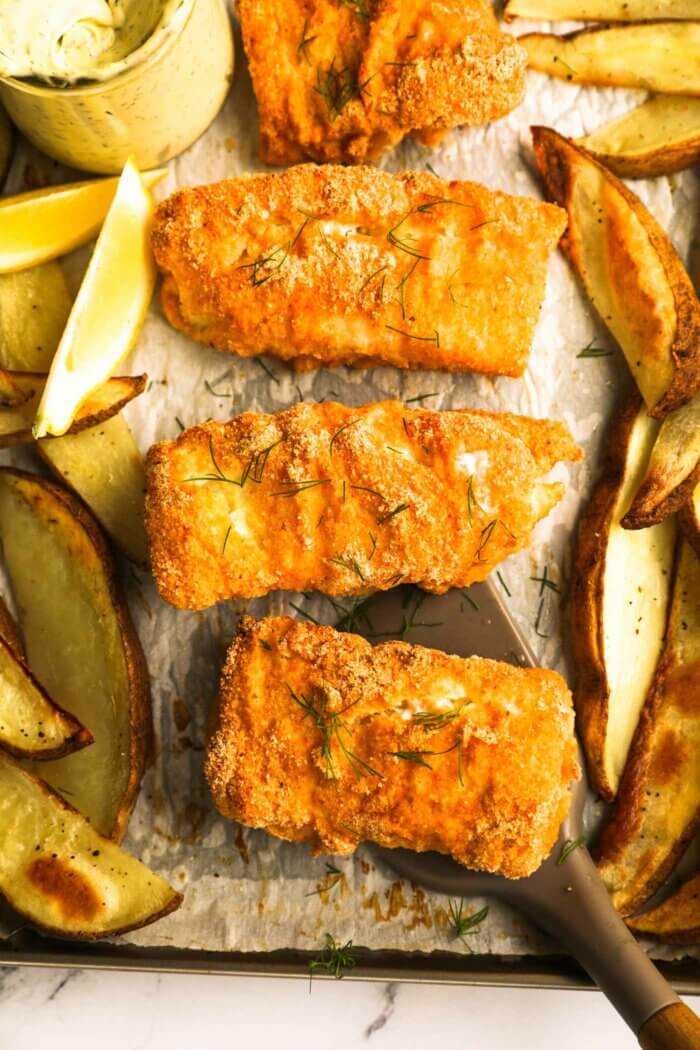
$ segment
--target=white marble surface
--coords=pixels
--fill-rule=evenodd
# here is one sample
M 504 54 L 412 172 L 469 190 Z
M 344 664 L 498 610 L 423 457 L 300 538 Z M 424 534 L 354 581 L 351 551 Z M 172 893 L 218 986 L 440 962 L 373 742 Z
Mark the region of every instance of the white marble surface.
M 383 1050 L 438 1046 L 442 1050 L 562 1050 L 617 1050 L 638 1045 L 599 993 L 486 988 L 374 984 L 352 981 L 315 981 L 310 994 L 308 982 L 302 980 L 105 973 L 60 970 L 0 969 L 0 1046 L 5 1050 L 31 1050 L 50 1043 L 52 1050 L 230 1050 L 243 1047 L 258 1050 L 282 1046 L 287 1050 L 349 1050 L 368 1046 Z M 699 997 L 686 1000 L 700 1011 Z

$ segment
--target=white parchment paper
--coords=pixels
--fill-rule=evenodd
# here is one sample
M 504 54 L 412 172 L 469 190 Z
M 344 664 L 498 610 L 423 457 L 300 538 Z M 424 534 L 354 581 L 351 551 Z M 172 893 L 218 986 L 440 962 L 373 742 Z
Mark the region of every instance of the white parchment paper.
M 340 940 L 374 948 L 469 951 L 449 930 L 446 899 L 401 882 L 364 847 L 352 858 L 333 858 L 343 877 L 325 878 L 325 858 L 312 858 L 305 846 L 289 844 L 223 819 L 214 811 L 202 773 L 206 720 L 215 695 L 219 670 L 242 606 L 224 603 L 204 613 L 181 613 L 162 603 L 146 573 L 125 572 L 132 611 L 151 670 L 158 759 L 147 775 L 125 845 L 186 893 L 179 912 L 122 940 L 137 944 L 193 949 L 259 951 L 283 948 L 318 949 L 327 930 Z M 620 352 L 598 359 L 577 359 L 577 353 L 591 341 L 612 349 L 612 341 L 585 301 L 563 256 L 558 252 L 551 261 L 547 291 L 526 376 L 519 380 L 407 372 L 386 368 L 356 371 L 342 368 L 297 376 L 277 360 L 265 360 L 273 378 L 255 361 L 244 361 L 197 344 L 167 326 L 155 299 L 136 350 L 122 372 L 148 372 L 152 385 L 125 410 L 140 447 L 179 434 L 178 418 L 187 426 L 207 418 L 224 419 L 243 410 L 275 411 L 302 399 L 334 398 L 355 405 L 382 398 L 438 394 L 424 403 L 430 408 L 475 407 L 563 419 L 587 453 L 584 463 L 555 471 L 568 484 L 566 498 L 538 528 L 531 550 L 510 559 L 501 569 L 521 628 L 543 664 L 563 670 L 559 599 L 549 590 L 536 635 L 539 584 L 530 580 L 546 567 L 565 593 L 569 576 L 572 528 L 596 472 L 600 445 L 613 403 L 630 384 Z M 438 150 L 429 152 L 409 140 L 384 159 L 381 166 L 391 171 L 431 166 L 444 178 L 472 179 L 515 194 L 541 195 L 531 164 L 529 125 L 547 124 L 576 137 L 643 100 L 641 92 L 577 87 L 530 73 L 525 102 L 507 118 L 487 128 L 454 131 Z M 237 36 L 237 68 L 231 95 L 216 122 L 188 152 L 171 162 L 156 194 L 160 199 L 181 186 L 209 182 L 263 168 L 257 156 L 257 115 L 243 52 Z M 634 183 L 634 187 L 672 237 L 683 258 L 687 258 L 696 226 L 698 178 L 689 173 Z M 472 951 L 512 955 L 545 951 L 552 947 L 520 914 L 492 901 L 488 920 L 468 939 Z M 313 615 L 333 623 L 334 615 L 324 600 L 277 593 L 248 607 L 256 614 L 290 612 L 289 599 L 304 605 Z M 545 27 L 522 22 L 515 32 Z

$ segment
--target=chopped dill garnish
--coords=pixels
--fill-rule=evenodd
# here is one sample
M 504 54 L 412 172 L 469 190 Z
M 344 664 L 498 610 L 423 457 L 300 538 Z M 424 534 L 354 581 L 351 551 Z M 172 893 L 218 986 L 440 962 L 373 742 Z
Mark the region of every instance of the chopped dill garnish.
M 472 232 L 481 228 L 487 225 L 498 222 L 498 219 L 486 219 L 469 228 L 469 232 Z
M 434 767 L 425 760 L 425 756 L 432 757 L 442 756 L 451 752 L 460 747 L 462 741 L 458 740 L 446 749 L 438 751 L 432 750 L 417 750 L 395 751 L 387 752 L 390 756 L 417 764 L 432 770 Z
M 469 915 L 464 914 L 464 900 L 461 898 L 458 905 L 456 901 L 449 900 L 449 914 L 450 924 L 454 937 L 464 940 L 465 935 L 475 930 L 486 918 L 489 912 L 489 906 L 487 905 L 482 908 L 477 912 Z
M 543 596 L 545 589 L 549 589 L 558 594 L 561 593 L 560 588 L 557 584 L 548 574 L 548 568 L 546 564 L 545 565 L 542 576 L 529 577 L 531 581 L 540 583 L 539 596 Z
M 234 396 L 233 392 L 226 392 L 226 393 L 215 390 L 213 386 L 209 382 L 206 378 L 204 381 L 204 385 L 207 391 L 213 396 L 221 398 L 233 398 Z
M 322 971 L 332 976 L 336 979 L 342 979 L 345 971 L 353 968 L 357 961 L 352 952 L 353 941 L 349 940 L 342 946 L 329 933 L 325 933 L 325 944 L 320 955 L 309 962 L 310 984 L 315 972 Z
M 592 340 L 581 350 L 576 355 L 576 359 L 595 358 L 600 358 L 612 355 L 613 351 L 605 348 L 594 346 L 594 339 L 590 339 Z
M 227 528 L 222 547 L 222 555 L 225 553 L 227 544 L 232 528 L 233 527 L 229 524 L 228 528 Z
M 344 504 L 346 501 L 346 479 L 343 479 L 342 484 L 342 493 L 341 502 Z
M 317 218 L 313 215 L 305 215 L 304 220 L 290 240 L 284 244 L 273 247 L 267 256 L 260 256 L 251 263 L 240 265 L 238 269 L 251 269 L 251 283 L 255 288 L 267 282 L 273 276 L 280 271 L 299 240 L 308 224 Z
M 483 509 L 476 498 L 474 491 L 474 476 L 472 473 L 467 480 L 467 505 L 469 526 L 473 526 L 473 509 L 475 508 L 483 512 Z
M 433 175 L 438 178 L 442 178 L 437 172 L 430 162 L 426 162 L 426 169 Z
M 419 395 L 409 398 L 404 401 L 404 404 L 408 405 L 408 404 L 421 402 L 425 400 L 439 396 L 439 392 L 430 393 Z
M 309 20 L 308 16 L 305 18 L 299 43 L 297 49 L 297 56 L 303 56 L 307 64 L 311 64 L 308 53 L 308 46 L 316 40 L 318 36 L 307 36 L 307 33 Z
M 340 566 L 351 572 L 355 573 L 363 583 L 366 582 L 366 578 L 362 572 L 356 559 L 349 555 L 335 557 L 330 559 L 331 562 Z
M 311 622 L 316 625 L 321 626 L 320 621 L 319 621 L 309 613 L 297 604 L 290 600 L 289 603 L 291 607 L 307 620 Z
M 208 444 L 210 457 L 214 468 L 214 472 L 198 476 L 193 476 L 183 479 L 187 482 L 201 481 L 220 482 L 232 484 L 241 488 L 245 482 L 245 478 L 237 479 L 230 478 L 224 474 L 217 460 L 214 452 L 212 435 L 208 435 Z
M 377 519 L 377 524 L 380 525 L 384 524 L 397 515 L 409 509 L 409 505 L 405 503 L 401 503 L 393 509 Z
M 412 716 L 412 721 L 416 722 L 419 726 L 427 731 L 436 730 L 460 717 L 468 702 L 464 702 L 456 709 L 446 712 L 420 711 L 415 712 Z
M 362 421 L 358 418 L 357 419 L 351 420 L 340 427 L 332 436 L 330 440 L 329 449 L 330 454 L 332 457 L 334 443 L 341 433 L 353 426 L 358 424 Z
M 563 844 L 558 858 L 556 862 L 556 866 L 561 866 L 575 850 L 585 845 L 585 836 L 581 836 L 574 840 L 567 839 Z
M 497 526 L 500 525 L 508 534 L 513 539 L 514 535 L 508 527 L 499 519 L 493 519 L 482 529 L 480 539 L 479 545 L 475 554 L 474 561 L 482 561 L 482 555 L 488 543 L 491 539 Z
M 310 489 L 322 485 L 330 483 L 330 478 L 324 478 L 320 479 L 310 479 L 299 482 L 289 482 L 289 488 L 272 493 L 273 496 L 279 496 L 287 498 L 296 496 L 304 493 Z
M 397 301 L 400 308 L 402 319 L 406 320 L 405 295 L 405 288 L 408 281 L 413 274 L 417 266 L 421 260 L 416 257 L 413 262 L 408 268 L 396 287 L 395 291 L 400 294 Z
M 262 648 L 268 651 L 273 651 L 272 647 L 268 641 L 264 639 L 259 639 L 259 643 Z
M 569 75 L 567 79 L 577 75 L 576 71 L 567 63 L 559 56 L 556 55 L 552 57 L 554 62 L 559 62 L 563 66 L 569 71 Z
M 369 532 L 369 535 L 372 546 L 371 552 L 367 560 L 371 561 L 376 551 L 377 545 L 377 537 L 371 532 Z
M 549 637 L 548 633 L 541 631 L 540 626 L 545 603 L 545 598 L 541 596 L 539 603 L 536 620 L 534 625 L 535 633 L 540 637 L 545 638 Z
M 462 589 L 461 593 L 463 597 L 471 606 L 475 611 L 479 611 L 479 606 L 477 602 L 471 597 L 466 589 Z
M 350 67 L 336 68 L 335 64 L 336 60 L 335 55 L 326 71 L 317 66 L 315 91 L 322 98 L 328 112 L 329 119 L 332 123 L 339 117 L 350 102 L 361 95 L 372 78 L 371 76 L 361 84 L 358 82 L 356 73 Z
M 342 881 L 343 875 L 342 871 L 330 862 L 325 862 L 325 874 L 316 889 L 304 895 L 308 897 L 325 893 L 329 893 Z
M 421 621 L 415 620 L 418 612 L 428 597 L 426 593 L 415 587 L 415 598 L 413 607 L 408 614 L 404 612 L 402 615 L 402 622 L 400 634 L 403 641 L 406 639 L 411 630 L 418 628 L 429 628 L 442 626 L 443 621 Z M 409 589 L 408 596 L 402 604 L 404 609 L 410 604 L 411 596 L 411 590 Z
M 334 625 L 335 629 L 353 632 L 359 623 L 363 623 L 369 635 L 374 635 L 374 628 L 368 612 L 377 595 L 370 595 L 366 597 L 354 599 L 348 609 L 329 595 L 324 596 L 339 617 Z
M 378 491 L 373 489 L 366 486 L 356 485 L 350 485 L 351 490 L 363 491 L 371 494 L 383 500 L 386 498 Z
M 281 443 L 282 439 L 278 440 L 264 449 L 252 455 L 245 467 L 241 480 L 241 488 L 248 479 L 257 484 L 262 482 L 264 473 L 271 451 Z
M 513 597 L 504 579 L 499 570 L 497 570 L 496 574 L 499 582 L 508 597 Z
M 388 265 L 383 265 L 371 273 L 362 284 L 357 295 L 361 295 L 365 288 L 374 278 L 388 269 Z M 380 298 L 382 298 L 384 282 L 383 280 L 380 291 Z
M 386 237 L 390 244 L 395 247 L 418 260 L 427 260 L 431 257 L 420 252 L 415 245 L 416 235 L 408 234 L 398 237 L 396 233 L 407 219 L 419 209 L 412 208 L 387 232 Z
M 182 421 L 178 416 L 175 416 L 175 420 L 181 432 L 185 430 L 186 429 L 185 425 Z
M 401 329 L 391 325 L 386 324 L 385 328 L 399 334 L 406 336 L 415 340 L 423 341 L 433 343 L 439 348 L 440 346 L 439 330 L 434 330 L 434 334 L 431 336 L 421 336 Z
M 348 763 L 355 776 L 359 778 L 367 774 L 383 779 L 382 774 L 351 750 L 343 738 L 343 734 L 349 735 L 349 731 L 341 716 L 359 702 L 359 698 L 342 708 L 337 712 L 328 712 L 328 699 L 324 692 L 319 691 L 317 702 L 303 694 L 299 695 L 287 684 L 288 690 L 292 699 L 312 721 L 322 735 L 321 754 L 325 764 L 325 775 L 327 779 L 338 779 L 339 774 L 334 763 L 332 749 L 335 742 Z
M 253 357 L 252 359 L 255 363 L 259 365 L 267 375 L 274 383 L 279 384 L 280 380 L 274 373 L 261 357 Z

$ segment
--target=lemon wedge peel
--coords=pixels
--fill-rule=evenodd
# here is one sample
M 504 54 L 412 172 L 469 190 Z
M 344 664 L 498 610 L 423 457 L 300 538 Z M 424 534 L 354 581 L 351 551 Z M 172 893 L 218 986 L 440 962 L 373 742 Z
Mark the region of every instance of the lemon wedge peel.
M 133 162 L 127 161 L 120 177 L 117 188 L 51 366 L 33 427 L 33 437 L 60 436 L 68 430 L 82 404 L 93 391 L 110 377 L 135 344 L 149 306 L 156 280 L 156 270 L 150 246 L 150 229 L 154 206 L 152 197 Z
M 96 235 L 113 201 L 120 177 L 110 177 L 43 188 L 0 200 L 0 273 L 9 273 L 29 268 L 61 256 L 86 243 Z M 166 169 L 156 169 L 142 174 L 143 181 L 149 189 L 166 174 Z

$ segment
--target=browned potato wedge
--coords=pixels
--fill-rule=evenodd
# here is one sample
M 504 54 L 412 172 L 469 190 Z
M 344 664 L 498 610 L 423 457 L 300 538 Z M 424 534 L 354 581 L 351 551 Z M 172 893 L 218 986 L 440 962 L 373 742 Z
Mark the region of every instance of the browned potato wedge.
M 530 68 L 574 83 L 637 88 L 664 94 L 700 95 L 700 21 L 676 21 L 666 20 L 589 28 L 561 36 L 541 33 L 524 34 L 517 39 L 526 51 Z
M 0 448 L 33 441 L 31 428 L 46 379 L 46 373 L 14 372 L 0 369 Z M 143 375 L 134 377 L 113 377 L 94 391 L 80 409 L 68 433 L 73 434 L 95 426 L 115 415 L 131 400 L 143 392 L 147 377 Z M 16 400 L 11 404 L 3 403 L 2 391 L 6 388 L 9 396 L 14 389 Z
M 549 128 L 535 126 L 532 130 L 535 153 L 548 198 L 566 208 L 570 224 L 560 242 L 592 302 L 621 347 L 650 413 L 658 418 L 691 400 L 700 386 L 700 306 L 692 284 L 669 238 L 637 197 L 625 185 L 582 148 Z
M 96 831 L 85 818 L 44 783 L 4 756 L 0 756 L 0 893 L 16 911 L 41 930 L 62 937 L 90 940 L 119 934 L 145 926 L 176 910 L 183 898 L 163 879 Z
M 660 521 L 679 510 L 689 499 L 700 477 L 700 393 L 692 401 L 667 415 L 663 421 L 651 454 L 645 475 L 631 506 L 623 521 L 623 526 L 630 529 L 645 528 Z
M 37 442 L 38 451 L 58 477 L 78 493 L 88 505 L 102 525 L 125 555 L 139 565 L 147 566 L 149 561 L 144 511 L 145 471 L 144 463 L 127 423 L 121 415 L 116 415 L 97 426 L 57 438 L 45 438 Z
M 575 701 L 578 724 L 592 785 L 608 801 L 615 797 L 641 710 L 661 652 L 667 620 L 675 542 L 675 523 L 672 519 L 645 531 L 629 532 L 619 525 L 643 473 L 659 424 L 648 416 L 639 398 L 635 397 L 620 415 L 609 439 L 601 476 L 580 523 L 571 594 L 572 647 L 576 674 Z
M 603 831 L 597 852 L 598 868 L 617 909 L 626 916 L 643 906 L 670 873 L 700 823 L 700 625 L 700 562 L 689 544 L 682 542 L 675 576 L 669 624 L 664 649 L 630 751 L 611 820 Z
M 628 927 L 637 933 L 668 943 L 692 944 L 700 942 L 700 873 L 696 875 L 681 885 L 679 889 L 655 908 L 643 914 L 626 920 Z
M 0 534 L 25 642 L 29 666 L 52 698 L 91 730 L 95 743 L 88 749 L 42 766 L 42 775 L 91 821 L 97 830 L 119 841 L 123 837 L 151 746 L 150 683 L 143 653 L 124 601 L 111 554 L 95 522 L 84 506 L 71 493 L 41 477 L 4 467 L 0 471 Z
M 688 502 L 681 510 L 678 517 L 679 523 L 687 540 L 694 548 L 699 558 L 700 556 L 700 483 L 696 485 L 691 498 Z
M 0 275 L 0 366 L 9 369 L 47 372 L 62 334 L 72 305 L 72 300 L 59 262 L 52 261 L 20 272 Z
M 0 105 L 0 189 L 2 188 L 9 168 L 12 157 L 14 142 L 14 136 L 12 126 L 3 107 Z
M 519 16 L 535 20 L 569 20 L 615 22 L 621 22 L 666 19 L 691 19 L 698 16 L 698 0 L 507 0 L 503 15 L 508 22 Z
M 24 659 L 24 645 L 18 627 L 14 618 L 10 612 L 4 599 L 0 596 L 0 638 L 5 641 L 15 656 L 20 659 Z
M 623 178 L 645 178 L 666 175 L 694 166 L 700 162 L 700 98 L 677 95 L 657 95 L 623 116 L 604 124 L 589 135 L 576 141 L 617 175 Z
M 28 669 L 25 663 L 15 655 L 7 642 L 0 638 L 0 748 L 20 757 L 41 760 L 56 759 L 92 743 L 92 735 L 73 717 L 54 704 Z

